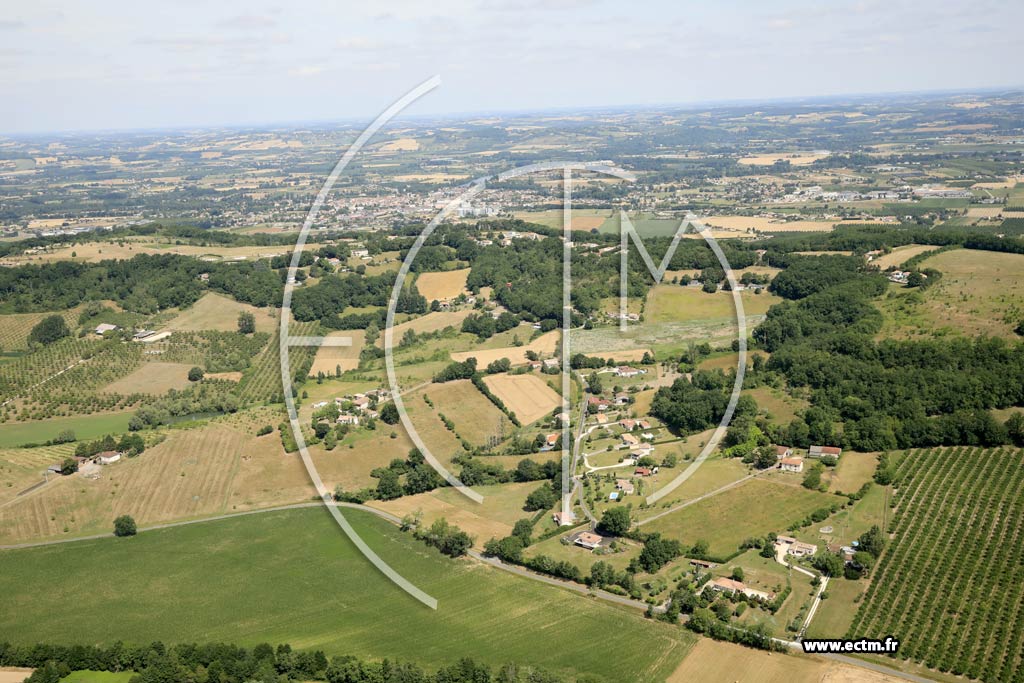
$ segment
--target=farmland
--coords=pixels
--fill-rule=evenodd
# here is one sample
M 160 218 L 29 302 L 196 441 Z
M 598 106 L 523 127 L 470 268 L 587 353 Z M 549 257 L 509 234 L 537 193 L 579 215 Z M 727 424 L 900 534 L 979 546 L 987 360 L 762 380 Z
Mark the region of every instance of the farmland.
M 745 539 L 774 530 L 782 532 L 790 525 L 801 520 L 811 512 L 835 502 L 833 497 L 797 486 L 758 479 L 753 479 L 713 497 L 651 521 L 643 527 L 645 531 L 657 531 L 692 545 L 699 540 L 707 540 L 712 556 L 724 557 L 735 553 Z
M 1024 255 L 986 252 L 973 250 L 955 249 L 926 258 L 919 267 L 937 269 L 943 274 L 939 282 L 922 291 L 891 285 L 889 293 L 879 303 L 887 322 L 880 335 L 894 337 L 986 334 L 1016 339 L 1013 329 L 1024 313 L 1021 302 L 1024 298 Z
M 456 297 L 465 290 L 466 280 L 470 272 L 469 268 L 458 270 L 422 273 L 416 278 L 416 285 L 421 295 L 429 301 L 451 299 Z
M 654 287 L 649 294 L 644 319 L 653 323 L 676 322 L 716 319 L 727 319 L 735 321 L 736 315 L 732 294 L 724 291 L 712 294 L 705 293 L 698 288 L 685 287 L 663 284 Z M 743 291 L 741 295 L 746 316 L 754 316 L 763 315 L 771 305 L 780 302 L 780 298 L 766 292 L 756 295 L 749 291 Z
M 518 418 L 524 424 L 530 424 L 548 414 L 561 404 L 561 396 L 539 377 L 531 373 L 518 375 L 501 374 L 487 377 L 484 381 L 488 387 Z
M 260 308 L 238 302 L 226 296 L 215 293 L 207 293 L 189 308 L 183 310 L 168 323 L 168 329 L 187 331 L 217 330 L 222 331 L 236 331 L 239 314 L 243 312 L 251 313 L 254 318 L 257 332 L 273 332 L 278 324 L 276 309 Z
M 280 454 L 280 442 L 265 436 L 261 442 L 222 425 L 208 428 L 174 432 L 163 443 L 148 449 L 141 455 L 103 468 L 98 479 L 85 479 L 79 475 L 54 478 L 46 485 L 20 498 L 0 511 L 0 539 L 7 543 L 37 538 L 105 532 L 115 516 L 131 513 L 142 525 L 179 519 L 199 517 L 224 512 L 243 503 L 245 493 L 236 489 L 234 480 L 239 470 L 248 468 L 253 460 L 268 457 L 260 452 L 265 446 Z M 260 504 L 266 505 L 274 499 L 260 495 Z M 294 502 L 303 498 L 296 496 L 286 502 Z
M 896 506 L 890 528 L 894 536 L 873 573 L 872 584 L 848 632 L 868 638 L 898 633 L 903 643 L 898 656 L 920 662 L 932 668 L 985 681 L 1024 681 L 1024 619 L 1024 584 L 1021 573 L 1024 562 L 1019 522 L 1024 512 L 1024 498 L 1019 494 L 1024 486 L 1024 453 L 1016 449 L 938 448 L 910 452 L 898 462 Z
M 474 445 L 485 445 L 492 440 L 496 442 L 503 440 L 502 430 L 512 428 L 504 414 L 468 380 L 455 381 L 431 386 L 423 392 L 429 395 L 437 410 L 453 423 L 457 434 Z
M 644 620 L 640 615 L 494 570 L 469 560 L 451 561 L 365 512 L 344 511 L 360 535 L 394 568 L 440 601 L 438 611 L 427 610 L 392 585 L 361 557 L 321 508 L 261 514 L 144 533 L 133 539 L 107 539 L 0 553 L 0 630 L 19 642 L 78 642 L 86 632 L 96 641 L 234 642 L 244 645 L 285 641 L 298 648 L 321 648 L 331 656 L 359 652 L 363 657 L 411 660 L 426 666 L 444 665 L 466 655 L 496 667 L 512 660 L 565 673 L 589 673 L 599 681 L 631 680 L 651 683 L 665 679 L 680 663 L 695 639 L 676 627 Z M 121 567 L 117 583 L 94 582 L 88 590 L 52 590 L 68 566 L 85 576 L 101 576 L 112 566 Z M 618 655 L 606 661 L 592 658 L 593 644 L 615 631 Z M 548 647 L 553 632 L 561 633 L 558 648 Z
M 666 683 L 689 683 L 693 681 L 728 681 L 732 683 L 895 683 L 902 679 L 836 662 L 780 653 L 770 653 L 733 644 L 705 639 L 701 639 L 684 661 L 668 679 Z
M 131 416 L 131 412 L 115 412 L 82 416 L 4 424 L 0 426 L 0 447 L 14 447 L 29 443 L 37 443 L 54 439 L 61 431 L 72 430 L 78 439 L 92 439 L 108 434 L 122 433 L 128 431 L 128 422 Z
M 190 368 L 190 364 L 157 362 L 149 362 L 139 367 L 127 375 L 115 381 L 103 388 L 104 392 L 125 394 L 142 393 L 161 395 L 172 389 L 180 389 L 190 384 L 187 375 Z
M 309 376 L 315 376 L 322 372 L 326 375 L 333 376 L 337 373 L 339 366 L 342 372 L 357 368 L 359 364 L 359 355 L 365 343 L 365 330 L 343 330 L 329 333 L 326 337 L 330 338 L 347 337 L 351 339 L 351 346 L 336 346 L 322 345 L 317 348 L 314 361 L 309 372 Z
M 541 335 L 524 346 L 485 349 L 463 352 L 452 353 L 451 358 L 456 361 L 464 361 L 471 357 L 477 358 L 478 367 L 484 367 L 491 362 L 507 358 L 515 365 L 526 363 L 526 351 L 533 351 L 542 356 L 552 356 L 556 351 L 560 335 L 559 331 L 553 331 Z

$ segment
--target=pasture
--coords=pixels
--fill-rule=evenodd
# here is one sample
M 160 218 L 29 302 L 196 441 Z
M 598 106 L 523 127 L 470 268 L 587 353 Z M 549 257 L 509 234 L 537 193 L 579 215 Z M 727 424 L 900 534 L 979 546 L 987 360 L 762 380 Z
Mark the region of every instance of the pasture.
M 955 249 L 930 256 L 919 265 L 923 268 L 935 268 L 944 274 L 937 283 L 923 290 L 909 289 L 899 285 L 890 285 L 889 293 L 878 301 L 886 322 L 879 336 L 904 338 L 915 335 L 988 335 L 1014 339 L 1018 338 L 1013 330 L 1024 315 L 1024 255 L 963 249 Z
M 707 540 L 711 555 L 721 557 L 734 554 L 745 539 L 774 531 L 781 534 L 793 523 L 801 520 L 813 511 L 835 502 L 834 496 L 805 489 L 797 485 L 783 484 L 757 477 L 717 495 L 653 520 L 642 528 L 646 531 L 657 531 L 691 545 L 698 540 Z
M 427 301 L 451 299 L 456 297 L 465 291 L 466 283 L 470 270 L 469 268 L 439 272 L 426 272 L 419 275 L 416 280 L 416 286 L 420 293 Z
M 859 453 L 851 451 L 845 451 L 829 477 L 829 487 L 831 491 L 847 493 L 854 493 L 867 482 L 872 480 L 877 466 L 878 456 L 873 453 Z
M 90 415 L 0 424 L 0 448 L 15 447 L 28 443 L 37 443 L 53 440 L 61 431 L 72 430 L 78 440 L 94 439 L 109 434 L 120 434 L 128 431 L 128 421 L 133 413 L 125 411 L 112 413 L 98 413 Z
M 279 325 L 276 308 L 260 308 L 239 302 L 226 296 L 212 292 L 204 295 L 190 307 L 182 310 L 167 324 L 167 328 L 172 330 L 191 331 L 216 330 L 221 331 L 237 331 L 237 323 L 240 312 L 250 312 L 254 317 L 257 331 L 272 333 Z
M 484 382 L 493 393 L 515 414 L 523 425 L 530 424 L 549 414 L 561 404 L 561 396 L 538 375 L 531 373 L 518 375 L 501 374 L 485 377 Z
M 736 320 L 736 312 L 731 292 L 720 291 L 712 294 L 702 292 L 700 288 L 661 284 L 652 288 L 648 295 L 645 314 L 645 322 L 655 323 L 696 321 L 713 319 Z M 767 292 L 755 294 L 750 290 L 744 290 L 740 294 L 746 316 L 764 315 L 772 304 L 781 302 L 781 298 Z
M 458 311 L 448 312 L 431 312 L 419 317 L 393 325 L 394 345 L 397 346 L 405 332 L 410 329 L 417 333 L 435 332 L 450 326 L 460 330 L 463 319 L 473 312 L 470 308 Z M 383 331 L 378 345 L 383 345 L 384 336 Z
M 150 532 L 128 539 L 113 538 L 0 553 L 0 631 L 20 643 L 79 641 L 84 632 L 97 642 L 230 642 L 246 645 L 287 642 L 297 649 L 320 648 L 330 656 L 357 653 L 370 658 L 389 658 L 434 667 L 468 656 L 497 668 L 510 661 L 542 667 L 557 673 L 592 674 L 595 681 L 661 682 L 676 668 L 697 639 L 677 627 L 643 619 L 641 614 L 508 574 L 468 559 L 453 561 L 366 512 L 344 510 L 357 532 L 387 563 L 440 601 L 437 612 L 424 607 L 393 585 L 356 551 L 323 509 L 315 508 L 258 514 Z M 118 581 L 92 581 L 87 589 L 52 590 L 63 581 L 69 566 L 82 576 L 102 576 L 118 566 Z M 593 647 L 614 631 L 617 656 L 606 659 L 594 658 Z M 558 647 L 551 647 L 553 633 L 558 633 Z
M 109 393 L 126 394 L 143 393 L 153 395 L 162 395 L 173 389 L 182 389 L 190 384 L 187 375 L 191 365 L 186 363 L 149 362 L 143 364 L 128 374 L 103 387 L 101 391 Z

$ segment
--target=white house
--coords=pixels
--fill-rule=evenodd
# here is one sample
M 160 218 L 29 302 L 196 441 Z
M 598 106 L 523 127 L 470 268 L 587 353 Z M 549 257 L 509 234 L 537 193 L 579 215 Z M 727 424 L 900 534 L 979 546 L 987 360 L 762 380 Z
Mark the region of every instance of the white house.
M 779 462 L 780 469 L 788 472 L 801 473 L 803 469 L 803 458 L 796 458 L 790 457 L 788 458 L 782 458 Z

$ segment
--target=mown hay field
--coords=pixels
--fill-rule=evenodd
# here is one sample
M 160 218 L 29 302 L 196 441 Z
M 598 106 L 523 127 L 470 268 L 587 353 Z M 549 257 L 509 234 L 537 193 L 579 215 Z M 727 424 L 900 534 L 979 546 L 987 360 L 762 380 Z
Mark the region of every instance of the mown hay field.
M 456 297 L 465 290 L 466 282 L 470 272 L 469 268 L 440 272 L 426 272 L 419 275 L 416 280 L 416 286 L 420 293 L 428 301 L 450 299 Z
M 189 385 L 188 372 L 192 366 L 184 363 L 151 362 L 145 363 L 128 374 L 102 388 L 102 392 L 125 394 L 144 393 L 154 395 L 162 395 L 173 389 L 181 389 Z
M 532 373 L 517 375 L 501 374 L 488 376 L 483 380 L 489 389 L 515 414 L 523 425 L 530 424 L 549 414 L 561 404 L 561 397 L 539 376 Z
M 482 368 L 487 366 L 491 362 L 507 358 L 515 365 L 527 363 L 526 352 L 533 351 L 541 356 L 548 357 L 553 356 L 557 350 L 560 337 L 560 332 L 556 330 L 543 334 L 526 345 L 491 349 L 478 349 L 473 351 L 459 352 L 451 354 L 452 359 L 461 362 L 471 357 L 476 358 L 478 367 Z

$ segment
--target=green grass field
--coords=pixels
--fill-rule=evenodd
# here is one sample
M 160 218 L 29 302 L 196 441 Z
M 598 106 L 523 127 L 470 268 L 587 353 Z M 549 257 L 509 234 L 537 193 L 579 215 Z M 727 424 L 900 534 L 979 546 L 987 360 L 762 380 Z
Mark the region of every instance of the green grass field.
M 886 321 L 879 337 L 943 336 L 948 335 L 974 336 L 984 334 L 1014 339 L 1019 337 L 1012 331 L 1024 315 L 1024 255 L 961 249 L 955 249 L 929 257 L 918 265 L 922 268 L 935 268 L 944 274 L 938 283 L 924 290 L 908 288 L 894 284 L 878 303 Z
M 41 443 L 52 439 L 65 430 L 72 430 L 78 440 L 94 439 L 107 434 L 117 434 L 127 432 L 129 420 L 133 412 L 111 413 L 16 423 L 0 424 L 0 447 L 15 447 L 28 443 Z
M 711 294 L 702 291 L 698 288 L 685 287 L 663 284 L 653 287 L 648 295 L 645 316 L 645 320 L 653 323 L 694 321 L 698 320 L 727 319 L 735 321 L 736 313 L 731 292 L 721 291 Z M 781 301 L 779 297 L 766 293 L 756 295 L 751 291 L 743 291 L 741 295 L 745 316 L 764 314 L 770 306 Z
M 137 674 L 131 671 L 125 672 L 112 672 L 100 671 L 83 670 L 75 671 L 61 679 L 61 683 L 127 683 Z
M 715 556 L 727 556 L 737 551 L 741 543 L 747 538 L 764 535 L 771 531 L 783 534 L 789 525 L 802 519 L 811 512 L 834 502 L 836 497 L 795 486 L 759 479 L 751 480 L 725 492 L 652 521 L 642 527 L 645 532 L 657 531 L 690 545 L 702 538 L 709 543 L 710 553 Z
M 676 668 L 695 640 L 679 628 L 646 620 L 638 613 L 504 573 L 471 560 L 450 560 L 366 512 L 345 511 L 360 534 L 390 565 L 440 601 L 437 612 L 422 606 L 384 578 L 352 547 L 322 508 L 267 513 L 144 533 L 129 539 L 114 538 L 0 553 L 0 631 L 12 641 L 85 643 L 222 641 L 248 645 L 288 642 L 297 648 L 320 648 L 330 655 L 358 653 L 366 657 L 411 660 L 432 668 L 467 655 L 496 667 L 513 660 L 564 673 L 589 673 L 598 681 L 663 681 Z M 595 652 L 614 633 L 615 657 L 595 657 Z

